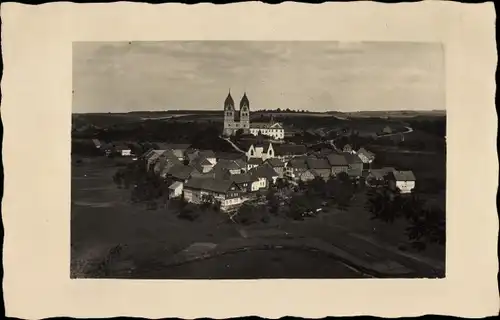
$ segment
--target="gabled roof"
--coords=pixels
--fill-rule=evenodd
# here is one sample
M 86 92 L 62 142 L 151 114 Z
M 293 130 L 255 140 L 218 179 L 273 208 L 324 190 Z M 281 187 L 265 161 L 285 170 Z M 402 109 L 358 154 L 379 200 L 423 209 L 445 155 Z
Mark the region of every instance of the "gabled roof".
M 393 173 L 392 174 L 397 181 L 416 181 L 416 178 L 413 172 L 411 171 L 399 171 L 395 170 L 391 172 Z
M 151 148 L 159 150 L 165 150 L 169 149 L 169 144 L 165 142 L 145 142 L 141 144 L 144 146 L 151 147 Z
M 331 166 L 329 162 L 326 158 L 316 158 L 308 157 L 306 161 L 307 165 L 309 169 L 331 169 Z
M 279 174 L 270 166 L 266 164 L 264 164 L 250 170 L 249 173 L 253 178 L 265 178 L 269 180 L 271 180 L 275 177 L 279 176 Z
M 178 187 L 182 187 L 182 183 L 177 181 L 178 182 L 175 182 L 168 187 L 168 188 L 172 190 L 178 188 Z
M 199 165 L 204 166 L 211 166 L 212 164 L 207 158 L 203 158 L 203 160 L 202 158 L 200 162 L 199 160 Z
M 184 185 L 184 189 L 190 189 L 203 190 L 220 193 L 224 193 L 228 192 L 233 185 L 236 186 L 233 181 L 213 178 L 192 178 Z
M 283 129 L 283 128 L 282 124 L 278 122 L 274 122 L 270 121 L 271 122 L 255 122 L 251 123 L 250 128 L 253 129 Z
M 172 166 L 168 172 L 168 175 L 175 179 L 184 180 L 186 180 L 190 178 L 193 173 L 196 169 L 190 166 L 187 166 L 182 164 L 178 164 L 173 166 Z
M 173 144 L 168 144 L 168 148 L 175 150 L 180 150 L 185 151 L 190 148 L 191 145 L 189 144 L 185 144 L 171 143 Z
M 131 149 L 129 145 L 128 147 L 128 144 L 124 142 L 117 142 L 113 144 L 113 148 L 116 150 L 129 150 Z
M 281 156 L 288 155 L 302 155 L 307 153 L 307 147 L 304 145 L 284 144 L 277 144 L 274 146 L 275 154 L 278 155 L 283 155 Z
M 216 157 L 215 153 L 211 150 L 200 150 L 199 153 L 199 157 L 212 158 L 216 158 Z
M 327 156 L 328 161 L 331 166 L 347 166 L 348 164 L 348 163 L 344 155 L 343 154 L 339 154 L 333 153 Z
M 362 162 L 360 158 L 356 154 L 346 153 L 342 153 L 342 154 L 345 158 L 348 164 L 352 165 L 353 164 L 361 164 Z
M 263 162 L 264 161 L 260 158 L 252 158 L 248 159 L 247 163 L 250 165 L 261 165 Z
M 395 169 L 391 167 L 383 167 L 385 168 L 377 169 L 372 169 L 368 175 L 376 179 L 384 179 L 387 174 L 392 172 L 396 170 Z
M 247 162 L 245 159 L 240 158 L 238 159 L 233 160 L 236 165 L 240 168 L 246 168 Z
M 323 169 L 310 169 L 309 171 L 316 177 L 329 177 L 330 175 L 330 171 L 320 171 Z
M 251 174 L 245 173 L 243 174 L 239 174 L 231 175 L 230 174 L 229 179 L 237 184 L 246 183 L 250 183 L 256 180 L 256 179 L 253 178 Z
M 370 158 L 374 158 L 375 156 L 375 154 L 369 151 L 362 147 L 362 148 L 359 149 L 357 153 L 359 156 L 359 154 L 363 154 L 365 156 L 370 159 Z
M 236 170 L 245 168 L 246 166 L 245 164 L 241 165 L 242 164 L 241 161 L 229 160 L 222 159 L 217 162 L 218 163 L 214 166 L 214 170 L 224 169 L 231 170 Z
M 221 159 L 228 160 L 241 160 L 245 161 L 242 159 L 246 156 L 242 153 L 230 152 L 215 152 L 216 158 L 216 159 L 221 160 Z
M 285 165 L 285 163 L 281 160 L 277 158 L 271 158 L 267 160 L 266 159 L 266 164 L 267 162 L 270 166 L 275 168 L 280 167 L 284 167 Z
M 300 169 L 307 169 L 307 164 L 306 159 L 302 158 L 296 158 L 292 159 L 288 162 L 287 167 L 295 168 Z

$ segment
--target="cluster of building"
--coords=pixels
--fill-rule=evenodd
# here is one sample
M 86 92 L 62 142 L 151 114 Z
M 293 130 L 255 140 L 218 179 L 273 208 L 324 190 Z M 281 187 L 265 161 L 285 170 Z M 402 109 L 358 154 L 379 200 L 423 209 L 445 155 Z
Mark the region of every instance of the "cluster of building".
M 210 150 L 200 150 L 191 148 L 187 145 L 168 145 L 163 149 L 151 149 L 139 157 L 138 161 L 144 161 L 147 170 L 170 182 L 169 191 L 171 198 L 183 198 L 188 202 L 200 204 L 209 199 L 218 201 L 223 211 L 237 209 L 243 202 L 254 199 L 280 179 L 284 179 L 293 184 L 297 184 L 301 181 L 306 182 L 319 178 L 326 180 L 333 178 L 342 172 L 355 181 L 364 178 L 366 184 L 371 187 L 388 185 L 398 189 L 403 193 L 411 192 L 415 185 L 415 177 L 411 171 L 399 171 L 393 168 L 369 169 L 376 155 L 362 147 L 356 151 L 345 149 L 339 152 L 329 149 L 312 152 L 304 145 L 277 143 L 268 140 L 249 142 L 239 144 L 246 153 L 217 153 Z
M 366 184 L 371 187 L 388 185 L 405 193 L 411 192 L 415 186 L 415 177 L 411 171 L 401 171 L 393 168 L 371 169 L 371 165 L 375 158 L 375 154 L 363 148 L 355 150 L 348 144 L 341 150 L 327 148 L 312 152 L 307 146 L 284 143 L 285 133 L 283 126 L 279 123 L 271 121 L 267 123 L 250 123 L 250 104 L 246 92 L 242 98 L 237 112 L 230 92 L 224 102 L 224 120 L 223 135 L 228 136 L 241 134 L 236 146 L 237 153 L 217 153 L 211 150 L 196 150 L 185 144 L 145 143 L 135 146 L 131 143 L 124 143 L 102 145 L 98 140 L 94 140 L 95 147 L 103 149 L 106 154 L 112 153 L 124 156 L 134 156 L 134 160 L 143 161 L 147 170 L 170 182 L 169 191 L 171 198 L 183 197 L 187 202 L 200 203 L 210 200 L 219 202 L 222 210 L 227 211 L 238 208 L 243 202 L 253 199 L 281 178 L 294 184 L 311 181 L 317 178 L 327 180 L 343 173 L 355 181 L 364 178 Z

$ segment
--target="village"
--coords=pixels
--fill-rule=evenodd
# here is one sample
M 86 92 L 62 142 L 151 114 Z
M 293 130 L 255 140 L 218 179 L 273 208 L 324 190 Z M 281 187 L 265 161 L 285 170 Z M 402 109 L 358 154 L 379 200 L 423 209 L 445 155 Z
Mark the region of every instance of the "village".
M 158 239 L 169 237 L 172 246 L 182 238 L 188 250 L 208 250 L 205 246 L 213 242 L 230 243 L 235 231 L 245 240 L 241 245 L 248 246 L 253 240 L 269 247 L 284 236 L 302 246 L 301 233 L 312 239 L 325 227 L 323 238 L 333 241 L 347 241 L 347 252 L 363 251 L 372 245 L 364 242 L 354 251 L 350 244 L 360 241 L 342 233 L 349 232 L 365 237 L 380 237 L 398 246 L 394 250 L 440 258 L 445 240 L 444 210 L 437 207 L 442 200 L 432 201 L 441 189 L 435 184 L 433 174 L 416 157 L 434 157 L 433 148 L 440 148 L 437 138 L 425 138 L 427 152 L 414 137 L 427 137 L 423 130 L 432 132 L 431 121 L 425 128 L 418 122 L 389 121 L 372 118 L 365 120 L 339 120 L 334 116 L 315 117 L 306 113 L 290 117 L 290 113 L 250 114 L 246 93 L 237 112 L 231 97 L 225 101 L 224 114 L 186 116 L 173 119 L 140 119 L 75 135 L 73 142 L 73 160 L 76 186 L 73 190 L 75 214 L 76 237 L 85 243 L 89 240 L 84 232 L 86 223 L 101 223 L 101 218 L 110 215 L 117 217 L 101 226 L 113 224 L 113 236 L 105 229 L 96 232 L 104 243 L 140 243 L 144 239 L 135 235 L 134 224 L 152 225 L 143 232 L 157 234 Z M 151 267 L 136 267 L 137 277 L 151 274 Z M 423 179 L 417 183 L 418 174 L 411 170 L 411 163 L 416 164 Z M 175 269 L 161 267 L 161 277 Z M 441 272 L 421 269 L 422 274 L 429 275 Z M 206 244 L 197 242 L 207 237 L 211 240 Z M 116 193 L 107 187 L 110 182 L 115 186 Z M 97 189 L 106 190 L 104 194 L 98 195 Z M 106 271 L 112 276 L 121 271 Z M 120 116 L 105 116 L 110 120 Z M 140 214 L 144 210 L 155 214 Z M 410 125 L 418 127 L 418 134 Z M 165 229 L 175 233 L 164 234 Z M 404 262 L 408 266 L 415 262 Z
M 256 124 L 261 130 L 246 134 L 239 132 L 231 137 L 221 137 L 233 144 L 234 152 L 217 152 L 192 148 L 189 144 L 174 144 L 163 142 L 148 142 L 139 144 L 129 143 L 102 143 L 97 139 L 93 139 L 94 145 L 107 156 L 128 157 L 133 159 L 134 165 L 144 167 L 144 174 L 153 174 L 168 184 L 168 199 L 181 199 L 189 203 L 202 204 L 208 201 L 218 205 L 222 212 L 235 212 L 247 201 L 254 202 L 261 198 L 271 189 L 291 187 L 295 190 L 316 180 L 324 182 L 335 179 L 348 182 L 355 186 L 361 185 L 372 188 L 384 187 L 401 194 L 411 193 L 416 184 L 416 178 L 413 172 L 390 167 L 373 168 L 372 164 L 376 157 L 374 153 L 362 147 L 355 151 L 348 143 L 340 148 L 333 143 L 327 144 L 316 150 L 303 144 L 284 143 L 285 132 L 283 125 L 277 122 Z M 308 209 L 304 214 L 322 209 L 318 207 Z M 123 170 L 117 177 L 126 180 Z

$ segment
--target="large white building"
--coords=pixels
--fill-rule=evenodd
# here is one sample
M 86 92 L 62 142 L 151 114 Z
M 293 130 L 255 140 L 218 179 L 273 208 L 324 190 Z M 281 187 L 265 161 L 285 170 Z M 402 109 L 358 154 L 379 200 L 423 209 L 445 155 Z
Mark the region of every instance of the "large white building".
M 271 137 L 272 138 L 276 140 L 280 140 L 284 139 L 284 129 L 280 123 L 274 122 L 272 121 L 268 123 L 253 123 L 250 128 L 250 132 L 251 134 L 256 136 L 260 134 Z
M 249 133 L 256 136 L 260 134 L 263 135 L 268 136 L 276 140 L 283 140 L 285 135 L 284 129 L 281 124 L 271 121 L 267 123 L 255 123 L 251 124 L 250 119 L 250 102 L 245 92 L 240 101 L 240 106 L 239 110 L 236 110 L 234 101 L 230 92 L 229 92 L 224 102 L 224 123 L 223 134 L 226 136 L 234 135 L 237 131 L 241 129 L 243 133 Z

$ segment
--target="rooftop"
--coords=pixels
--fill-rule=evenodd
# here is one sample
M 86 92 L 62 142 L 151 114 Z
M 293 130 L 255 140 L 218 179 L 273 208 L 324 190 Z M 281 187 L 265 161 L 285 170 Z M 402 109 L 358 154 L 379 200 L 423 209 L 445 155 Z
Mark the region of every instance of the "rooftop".
M 214 178 L 203 178 L 198 177 L 194 178 L 191 178 L 184 186 L 185 189 L 193 189 L 210 191 L 220 193 L 225 193 L 229 191 L 231 186 L 235 185 L 233 181 Z

